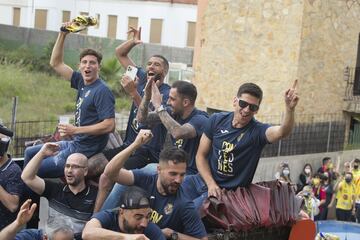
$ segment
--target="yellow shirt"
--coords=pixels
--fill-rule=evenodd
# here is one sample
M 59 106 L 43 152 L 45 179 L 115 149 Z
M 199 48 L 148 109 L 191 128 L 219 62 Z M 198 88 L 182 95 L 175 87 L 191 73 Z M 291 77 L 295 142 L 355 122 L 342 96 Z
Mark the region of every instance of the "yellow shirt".
M 352 184 L 347 184 L 344 179 L 343 181 L 339 183 L 339 189 L 337 193 L 337 201 L 336 208 L 338 209 L 347 210 L 351 210 L 353 206 L 353 202 L 355 198 L 355 184 L 351 183 Z
M 354 182 L 355 186 L 355 190 L 356 194 L 355 200 L 357 204 L 360 204 L 360 178 L 359 178 Z
M 354 180 L 358 180 L 360 177 L 360 169 L 355 170 L 355 169 L 352 170 L 353 178 Z

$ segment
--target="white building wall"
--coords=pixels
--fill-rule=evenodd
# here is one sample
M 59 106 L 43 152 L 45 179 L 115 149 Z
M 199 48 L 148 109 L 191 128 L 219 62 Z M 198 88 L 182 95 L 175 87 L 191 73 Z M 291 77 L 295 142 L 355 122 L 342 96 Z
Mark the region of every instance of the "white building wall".
M 150 38 L 150 27 L 151 19 L 163 19 L 163 24 L 161 44 L 164 45 L 179 47 L 186 47 L 188 23 L 187 21 L 196 22 L 197 6 L 188 4 L 174 4 L 161 2 L 120 0 L 0 0 L 0 24 L 12 25 L 13 17 L 13 7 L 21 7 L 21 13 L 20 26 L 25 27 L 34 28 L 35 9 L 48 9 L 47 20 L 47 30 L 58 31 L 62 22 L 62 11 L 70 11 L 72 19 L 81 12 L 88 12 L 90 16 L 95 16 L 100 13 L 100 27 L 97 29 L 93 27 L 89 28 L 88 35 L 103 37 L 107 37 L 108 27 L 108 15 L 117 15 L 117 25 L 116 38 L 123 40 L 127 38 L 128 24 L 128 17 L 138 17 L 138 25 L 142 27 L 142 38 L 143 42 L 148 43 Z

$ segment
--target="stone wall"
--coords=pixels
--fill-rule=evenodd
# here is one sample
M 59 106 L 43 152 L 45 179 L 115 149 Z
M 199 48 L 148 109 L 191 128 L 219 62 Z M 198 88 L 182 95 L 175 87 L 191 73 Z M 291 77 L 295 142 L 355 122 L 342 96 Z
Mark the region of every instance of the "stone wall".
M 195 82 L 199 90 L 199 105 L 206 107 L 228 110 L 232 110 L 232 98 L 241 84 L 247 82 L 254 82 L 260 85 L 264 92 L 263 108 L 260 108 L 259 115 L 268 115 L 281 114 L 284 108 L 283 93 L 292 83 L 294 79 L 299 79 L 299 91 L 301 99 L 297 112 L 307 114 L 326 113 L 334 113 L 342 111 L 343 98 L 345 85 L 342 74 L 345 66 L 355 67 L 356 56 L 360 29 L 360 10 L 359 1 L 319 0 L 280 0 L 276 1 L 262 0 L 253 1 L 207 0 L 206 6 L 199 8 L 198 16 L 202 16 L 198 23 L 194 68 L 195 68 Z

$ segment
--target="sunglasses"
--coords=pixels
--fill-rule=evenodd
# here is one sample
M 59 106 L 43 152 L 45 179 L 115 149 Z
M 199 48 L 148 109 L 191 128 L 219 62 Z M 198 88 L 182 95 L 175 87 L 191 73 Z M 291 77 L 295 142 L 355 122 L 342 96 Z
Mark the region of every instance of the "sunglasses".
M 254 104 L 251 104 L 243 100 L 239 99 L 238 100 L 239 106 L 242 108 L 247 108 L 245 107 L 249 106 L 250 111 L 254 112 L 258 110 L 259 108 L 259 106 Z

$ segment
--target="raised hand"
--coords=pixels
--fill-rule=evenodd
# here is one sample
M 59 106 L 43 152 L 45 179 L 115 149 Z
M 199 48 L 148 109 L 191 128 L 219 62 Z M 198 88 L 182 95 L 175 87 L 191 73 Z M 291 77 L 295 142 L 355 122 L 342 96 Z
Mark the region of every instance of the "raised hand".
M 294 110 L 298 102 L 299 98 L 297 94 L 297 93 L 296 89 L 298 81 L 297 78 L 294 82 L 292 87 L 285 92 L 285 101 L 286 107 L 290 110 Z
M 35 203 L 31 204 L 31 199 L 29 199 L 25 201 L 21 207 L 18 213 L 16 220 L 18 222 L 19 226 L 21 226 L 27 223 L 32 217 L 37 206 L 37 204 Z M 31 206 L 30 208 L 30 204 Z
M 130 95 L 131 97 L 137 91 L 136 87 L 137 83 L 137 80 L 136 81 L 132 80 L 129 76 L 123 75 L 120 81 L 120 83 L 124 89 L 126 93 Z M 137 77 L 135 78 L 137 79 Z
M 153 136 L 152 132 L 150 131 L 152 130 L 145 129 L 141 129 L 138 134 L 134 142 L 135 144 L 142 145 L 150 141 Z
M 152 84 L 151 95 L 151 101 L 155 109 L 159 108 L 162 103 L 162 95 L 161 95 L 159 90 L 156 84 Z
M 130 30 L 126 33 L 131 34 L 133 34 L 133 40 L 135 44 L 140 44 L 142 43 L 141 38 L 141 28 L 140 26 L 138 30 L 132 27 L 130 27 Z
M 41 152 L 45 157 L 52 156 L 56 155 L 59 151 L 60 147 L 58 144 L 49 142 L 47 143 L 45 143 L 42 147 L 40 151 L 41 151 Z

